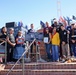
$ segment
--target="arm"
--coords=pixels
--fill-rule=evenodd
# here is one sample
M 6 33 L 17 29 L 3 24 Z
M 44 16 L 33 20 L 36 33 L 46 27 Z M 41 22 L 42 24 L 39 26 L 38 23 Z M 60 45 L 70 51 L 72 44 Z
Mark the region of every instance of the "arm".
M 19 37 L 18 39 L 17 37 L 16 42 L 18 44 L 24 44 L 24 39 L 22 38 L 20 38 L 21 41 L 22 39 L 22 42 L 19 42 Z
M 2 42 L 6 40 L 0 39 L 1 42 L 2 40 Z
M 14 47 L 15 45 L 15 43 L 13 43 L 10 41 L 8 35 L 6 39 L 9 44 Z

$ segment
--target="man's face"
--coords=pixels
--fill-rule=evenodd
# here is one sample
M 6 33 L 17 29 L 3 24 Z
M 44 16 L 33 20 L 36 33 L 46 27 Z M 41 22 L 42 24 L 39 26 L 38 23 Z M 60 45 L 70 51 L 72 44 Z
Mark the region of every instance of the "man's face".
M 60 29 L 65 30 L 65 27 L 63 26 L 60 27 L 62 28 Z
M 54 22 L 55 25 L 57 25 L 57 22 Z
M 47 21 L 46 23 L 46 27 L 49 27 L 49 23 Z
M 76 25 L 74 25 L 75 30 L 76 29 Z
M 71 25 L 71 28 L 74 29 L 74 25 Z

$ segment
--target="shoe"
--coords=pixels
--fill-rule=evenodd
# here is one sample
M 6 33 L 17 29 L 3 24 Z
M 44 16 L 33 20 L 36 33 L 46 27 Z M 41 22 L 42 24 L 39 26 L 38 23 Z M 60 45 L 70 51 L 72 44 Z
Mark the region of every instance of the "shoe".
M 60 62 L 64 63 L 65 61 L 65 59 L 61 59 L 63 60 Z
M 7 64 L 11 64 L 11 62 L 7 62 Z
M 55 62 L 59 62 L 59 58 L 58 60 Z
M 73 54 L 72 57 L 73 58 L 75 58 Z

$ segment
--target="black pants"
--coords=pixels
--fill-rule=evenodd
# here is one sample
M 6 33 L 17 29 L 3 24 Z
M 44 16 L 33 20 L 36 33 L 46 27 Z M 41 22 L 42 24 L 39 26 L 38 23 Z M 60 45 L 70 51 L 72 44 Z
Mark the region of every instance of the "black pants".
M 33 46 L 37 46 L 36 45 L 35 41 L 31 46 L 30 48 L 30 52 L 33 53 Z M 28 42 L 31 44 L 33 42 Z
M 60 42 L 60 51 L 59 51 L 61 59 L 63 57 L 62 54 L 62 47 Z
M 13 53 L 14 47 L 7 47 L 7 62 L 9 62 L 13 61 Z
M 30 52 L 33 53 L 33 43 L 30 48 Z
M 31 46 L 30 49 L 31 57 L 35 56 L 33 55 L 35 54 L 31 54 L 34 52 L 33 49 L 34 51 L 33 46 L 37 46 L 36 45 L 35 41 Z M 32 42 L 29 42 L 30 45 Z
M 69 42 L 70 52 L 71 57 L 73 54 L 71 48 L 72 50 L 71 46 L 71 42 L 70 44 Z

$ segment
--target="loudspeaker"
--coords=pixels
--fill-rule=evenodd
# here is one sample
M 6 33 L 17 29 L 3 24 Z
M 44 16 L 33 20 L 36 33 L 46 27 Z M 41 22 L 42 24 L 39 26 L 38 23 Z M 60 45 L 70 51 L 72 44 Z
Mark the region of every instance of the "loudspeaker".
M 13 28 L 17 26 L 16 22 L 8 22 L 10 23 L 6 23 L 6 27 L 9 28 Z

